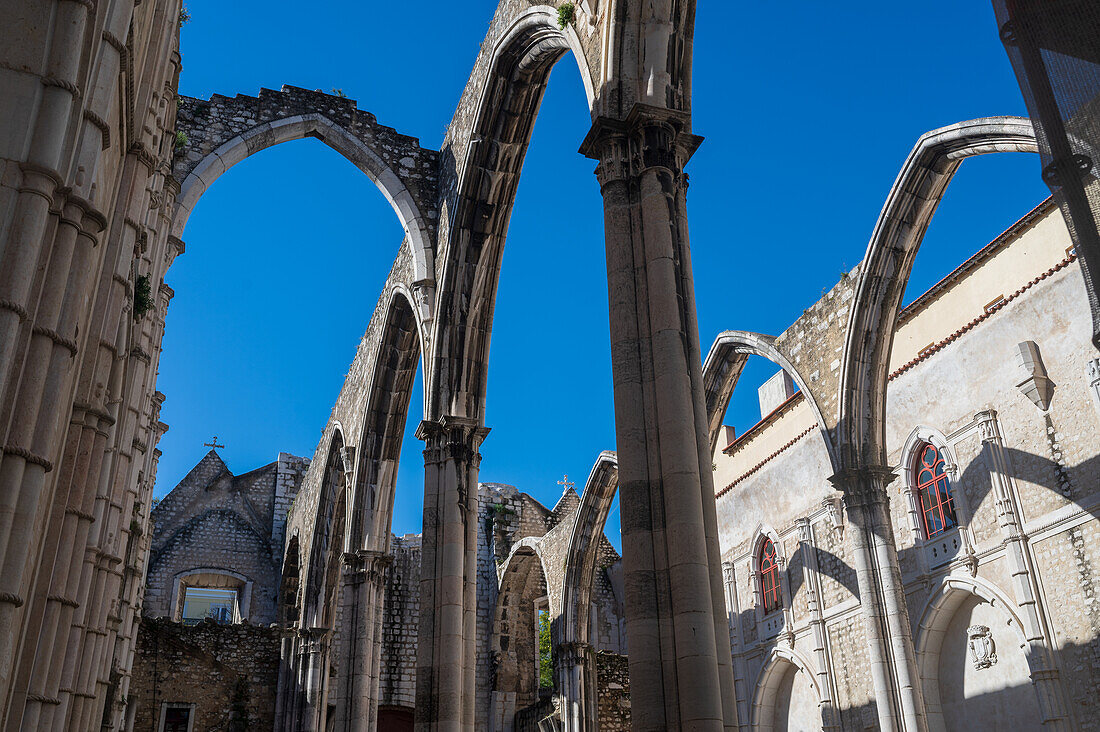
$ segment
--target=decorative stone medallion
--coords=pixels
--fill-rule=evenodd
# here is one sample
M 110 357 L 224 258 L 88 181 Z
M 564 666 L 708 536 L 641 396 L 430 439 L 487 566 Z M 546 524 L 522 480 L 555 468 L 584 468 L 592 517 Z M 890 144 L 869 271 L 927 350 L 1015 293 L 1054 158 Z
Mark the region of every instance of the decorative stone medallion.
M 990 628 L 983 625 L 973 625 L 967 628 L 968 644 L 975 669 L 979 670 L 992 667 L 998 661 L 994 642 Z

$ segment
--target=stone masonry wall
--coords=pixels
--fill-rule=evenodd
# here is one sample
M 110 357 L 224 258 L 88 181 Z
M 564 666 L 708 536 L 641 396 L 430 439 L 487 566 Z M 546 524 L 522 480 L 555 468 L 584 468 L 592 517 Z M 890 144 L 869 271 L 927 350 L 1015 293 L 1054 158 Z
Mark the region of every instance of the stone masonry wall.
M 598 713 L 598 721 L 600 732 L 613 732 L 630 730 L 630 688 L 627 656 L 599 650 L 596 654 Z
M 164 620 L 143 618 L 140 625 L 131 692 L 136 700 L 135 730 L 158 730 L 162 703 L 194 703 L 192 730 L 273 730 L 279 666 L 280 632 L 275 629 L 250 625 L 219 625 L 209 622 L 187 627 Z
M 275 536 L 284 529 L 286 505 L 292 500 L 308 460 L 282 453 L 279 461 L 235 477 L 212 449 L 152 511 L 154 525 L 143 613 L 152 617 L 172 617 L 176 609 L 176 586 L 181 575 L 196 570 L 222 571 L 251 581 L 250 601 L 246 618 L 252 622 L 265 624 L 276 622 L 277 593 L 281 577 L 282 539 Z
M 383 613 L 380 691 L 379 704 L 412 708 L 415 703 L 415 692 L 417 637 L 419 620 L 419 592 L 421 549 L 421 536 L 409 534 L 402 537 L 392 537 L 393 561 L 388 570 Z

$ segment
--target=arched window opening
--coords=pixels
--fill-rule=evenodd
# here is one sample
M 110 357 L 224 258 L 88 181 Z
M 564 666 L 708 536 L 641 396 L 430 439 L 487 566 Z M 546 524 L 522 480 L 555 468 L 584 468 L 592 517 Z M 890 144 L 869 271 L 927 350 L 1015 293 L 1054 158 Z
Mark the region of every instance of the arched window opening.
M 761 590 L 765 615 L 781 608 L 782 604 L 780 589 L 780 576 L 776 549 L 774 543 L 771 539 L 765 539 L 761 546 L 759 554 L 759 565 Z
M 930 539 L 957 525 L 954 503 L 945 469 L 945 461 L 939 449 L 929 443 L 922 443 L 916 452 L 917 456 L 913 466 L 913 483 L 916 485 L 920 501 L 922 524 L 925 538 Z

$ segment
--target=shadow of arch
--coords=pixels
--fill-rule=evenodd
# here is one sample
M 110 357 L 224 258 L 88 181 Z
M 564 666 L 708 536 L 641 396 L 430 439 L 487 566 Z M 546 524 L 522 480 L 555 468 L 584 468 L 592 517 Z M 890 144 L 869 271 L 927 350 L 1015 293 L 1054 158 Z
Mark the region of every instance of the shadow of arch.
M 322 141 L 362 171 L 375 184 L 398 216 L 414 254 L 414 281 L 434 279 L 433 235 L 436 223 L 435 208 L 438 153 L 420 146 L 418 141 L 377 123 L 372 114 L 356 109 L 355 101 L 286 86 L 279 92 L 263 89 L 258 98 L 240 95 L 232 99 L 216 95 L 210 101 L 183 98 L 177 127 L 188 138 L 184 157 L 175 159 L 173 175 L 181 187 L 174 208 L 171 235 L 180 238 L 192 211 L 204 192 L 229 168 L 257 152 L 285 142 L 311 137 Z M 194 150 L 199 157 L 186 154 Z
M 703 381 L 706 400 L 711 451 L 715 450 L 723 419 L 736 385 L 749 356 L 760 356 L 776 364 L 794 380 L 814 415 L 834 470 L 838 467 L 836 449 L 831 439 L 821 410 L 804 377 L 775 345 L 775 337 L 745 331 L 729 330 L 719 334 L 711 347 L 703 366 Z
M 391 285 L 385 296 L 388 302 L 383 319 L 382 333 L 362 408 L 364 418 L 358 451 L 354 490 L 351 500 L 351 521 L 349 529 L 349 546 L 353 551 L 361 549 L 388 553 L 396 484 L 401 450 L 416 371 L 424 351 L 424 335 L 413 296 L 403 284 Z
M 917 252 L 929 223 L 949 183 L 962 161 L 971 156 L 997 152 L 1038 152 L 1032 125 L 1027 119 L 1014 117 L 980 118 L 931 131 L 921 136 L 902 168 L 890 192 L 875 227 L 859 273 L 842 358 L 836 438 L 841 466 L 846 469 L 886 465 L 885 424 L 889 361 L 902 300 Z
M 772 650 L 768 661 L 761 670 L 754 687 L 756 691 L 753 699 L 751 729 L 765 732 L 776 729 L 779 695 L 788 674 L 804 674 L 814 691 L 823 719 L 829 702 L 828 697 L 823 693 L 817 679 L 811 671 L 812 664 L 793 649 L 788 649 L 776 646 Z

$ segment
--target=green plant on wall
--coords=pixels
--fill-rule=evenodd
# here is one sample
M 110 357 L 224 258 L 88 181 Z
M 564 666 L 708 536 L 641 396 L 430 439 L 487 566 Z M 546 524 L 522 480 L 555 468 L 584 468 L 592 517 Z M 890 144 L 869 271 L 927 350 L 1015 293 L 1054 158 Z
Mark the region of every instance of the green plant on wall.
M 135 320 L 141 319 L 152 307 L 151 283 L 148 275 L 140 275 L 135 282 L 134 295 L 133 316 Z
M 558 17 L 558 27 L 563 30 L 575 20 L 575 5 L 571 2 L 566 2 L 559 6 L 557 13 Z
M 191 16 L 186 6 L 181 6 L 179 14 L 179 25 L 182 26 L 187 24 L 191 20 Z
M 539 613 L 539 688 L 553 688 L 553 671 L 550 617 L 548 609 L 541 609 Z

